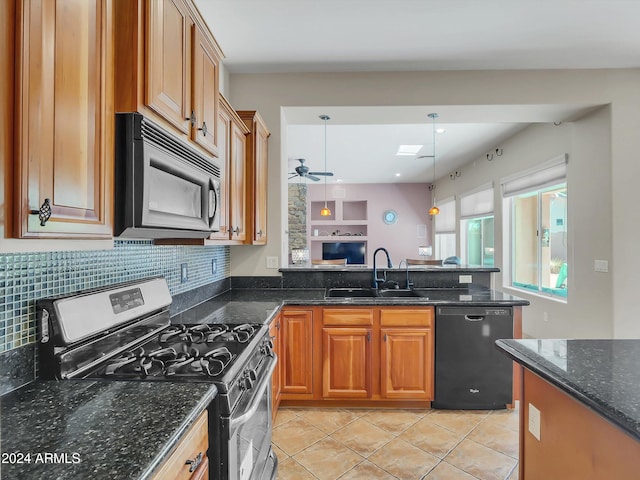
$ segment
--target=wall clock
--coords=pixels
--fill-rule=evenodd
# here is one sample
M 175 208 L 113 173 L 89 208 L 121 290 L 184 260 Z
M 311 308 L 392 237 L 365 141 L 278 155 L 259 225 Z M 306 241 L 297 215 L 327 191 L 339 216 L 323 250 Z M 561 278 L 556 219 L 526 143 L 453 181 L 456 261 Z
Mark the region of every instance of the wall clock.
M 386 210 L 383 214 L 383 220 L 385 224 L 389 225 L 394 224 L 397 222 L 398 216 L 396 211 L 394 210 Z

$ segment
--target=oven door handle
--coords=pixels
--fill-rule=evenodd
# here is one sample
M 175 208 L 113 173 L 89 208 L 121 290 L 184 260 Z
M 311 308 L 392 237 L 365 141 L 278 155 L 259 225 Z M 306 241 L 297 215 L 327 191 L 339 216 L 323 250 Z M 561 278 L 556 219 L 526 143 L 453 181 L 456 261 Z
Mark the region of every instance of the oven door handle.
M 259 407 L 262 400 L 262 397 L 265 391 L 270 384 L 271 379 L 277 363 L 277 357 L 272 358 L 268 356 L 270 363 L 264 372 L 263 377 L 256 389 L 251 403 L 243 413 L 230 419 L 229 426 L 229 434 L 231 438 L 231 433 L 239 426 L 245 423 L 255 414 Z

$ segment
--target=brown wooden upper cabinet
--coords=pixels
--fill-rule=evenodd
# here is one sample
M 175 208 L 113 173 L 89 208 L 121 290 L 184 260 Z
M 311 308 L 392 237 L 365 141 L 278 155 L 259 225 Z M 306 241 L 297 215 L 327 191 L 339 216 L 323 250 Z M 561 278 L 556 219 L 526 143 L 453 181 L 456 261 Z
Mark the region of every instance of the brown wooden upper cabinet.
M 264 121 L 257 111 L 237 111 L 238 114 L 250 131 L 247 137 L 247 162 L 249 177 L 249 186 L 247 194 L 247 201 L 249 209 L 249 220 L 248 225 L 250 230 L 247 242 L 256 245 L 265 245 L 267 241 L 267 203 L 268 143 L 269 132 Z
M 244 123 L 236 113 L 224 97 L 220 94 L 220 106 L 218 120 L 218 140 L 219 162 L 222 166 L 221 183 L 220 214 L 220 231 L 212 234 L 210 238 L 218 243 L 222 241 L 226 243 L 244 243 L 246 236 L 245 218 L 246 206 L 246 136 L 249 132 Z
M 53 238 L 110 238 L 113 233 L 112 209 L 113 197 L 113 31 L 112 2 L 108 0 L 33 0 L 17 3 L 15 59 L 16 76 L 15 197 L 15 223 L 14 236 Z
M 219 63 L 223 54 L 192 2 L 188 0 L 115 0 L 115 15 L 118 20 L 115 65 L 116 90 L 115 95 L 116 111 L 137 111 L 152 118 L 166 122 L 176 130 L 178 134 L 193 142 L 210 154 L 217 156 L 217 128 L 219 101 Z

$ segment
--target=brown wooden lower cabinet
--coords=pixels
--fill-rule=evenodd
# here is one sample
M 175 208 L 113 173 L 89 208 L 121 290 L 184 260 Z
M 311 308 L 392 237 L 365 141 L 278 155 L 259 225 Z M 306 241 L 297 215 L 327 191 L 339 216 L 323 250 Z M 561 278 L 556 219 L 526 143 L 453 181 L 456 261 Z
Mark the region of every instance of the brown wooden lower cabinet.
M 523 369 L 523 392 L 520 417 L 520 464 L 519 479 L 524 480 L 559 479 L 570 480 L 633 479 L 639 477 L 640 442 L 636 440 L 575 399 L 527 369 Z M 529 430 L 529 410 L 531 404 L 540 412 L 540 437 L 539 441 Z
M 292 309 L 286 308 L 281 311 L 282 359 L 281 371 L 282 377 L 282 394 L 294 394 L 310 396 L 313 392 L 313 351 L 314 347 L 313 338 L 313 311 L 309 309 Z
M 286 307 L 281 311 L 282 319 L 282 402 L 287 405 L 310 404 L 381 405 L 392 406 L 398 402 L 404 406 L 428 407 L 433 396 L 433 307 L 337 307 Z
M 323 328 L 323 398 L 371 398 L 371 328 L 353 327 L 334 327 L 332 328 Z
M 208 478 L 208 460 L 207 456 L 208 442 L 208 420 L 206 409 L 198 418 L 193 425 L 183 436 L 173 451 L 154 476 L 152 480 L 198 480 Z

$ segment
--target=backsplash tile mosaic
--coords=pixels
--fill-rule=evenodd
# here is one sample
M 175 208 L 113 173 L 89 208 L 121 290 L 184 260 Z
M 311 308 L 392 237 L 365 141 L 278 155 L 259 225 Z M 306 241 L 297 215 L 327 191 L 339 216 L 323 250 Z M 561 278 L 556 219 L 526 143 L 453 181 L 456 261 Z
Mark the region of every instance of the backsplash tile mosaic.
M 37 299 L 60 295 L 82 290 L 153 276 L 161 275 L 166 278 L 172 294 L 182 293 L 229 277 L 229 247 L 223 246 L 198 247 L 190 246 L 156 246 L 149 240 L 115 240 L 113 250 L 0 254 L 0 352 L 36 342 L 35 315 L 35 305 Z M 180 265 L 187 263 L 188 280 L 181 284 Z M 216 265 L 216 273 L 211 269 L 214 261 Z

